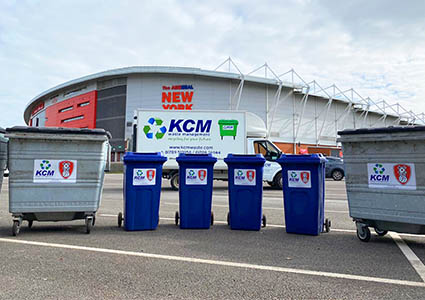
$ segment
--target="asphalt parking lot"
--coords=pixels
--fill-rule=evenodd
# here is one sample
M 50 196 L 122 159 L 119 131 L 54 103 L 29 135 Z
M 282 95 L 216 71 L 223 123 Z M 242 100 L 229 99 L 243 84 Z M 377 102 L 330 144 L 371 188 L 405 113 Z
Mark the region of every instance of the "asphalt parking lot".
M 332 232 L 315 237 L 289 234 L 285 233 L 282 192 L 265 187 L 263 205 L 268 225 L 259 232 L 233 231 L 228 228 L 226 218 L 228 208 L 226 183 L 216 181 L 213 196 L 213 209 L 216 222 L 210 230 L 181 230 L 174 225 L 174 214 L 178 207 L 178 192 L 170 190 L 168 182 L 164 182 L 161 201 L 159 227 L 156 231 L 127 232 L 117 227 L 117 215 L 122 209 L 122 176 L 118 174 L 107 174 L 101 206 L 91 235 L 85 234 L 84 221 L 49 223 L 37 223 L 29 230 L 25 222 L 18 237 L 11 237 L 12 220 L 8 210 L 8 191 L 7 178 L 3 184 L 0 207 L 0 299 L 44 299 L 75 298 L 86 299 L 103 298 L 142 299 L 363 299 L 425 299 L 425 237 L 392 233 L 384 237 L 373 236 L 369 243 L 361 243 L 356 236 L 354 224 L 349 217 L 344 182 L 326 181 L 326 216 L 332 220 Z

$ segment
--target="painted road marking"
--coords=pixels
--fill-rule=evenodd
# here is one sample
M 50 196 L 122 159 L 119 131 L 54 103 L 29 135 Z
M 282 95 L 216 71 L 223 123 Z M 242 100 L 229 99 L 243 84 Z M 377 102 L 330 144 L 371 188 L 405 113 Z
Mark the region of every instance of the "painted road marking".
M 412 266 L 416 271 L 423 281 L 425 282 L 425 267 L 423 263 L 421 261 L 411 249 L 400 236 L 400 235 L 394 232 L 389 232 L 390 235 L 407 259 Z
M 147 258 L 173 261 L 211 265 L 249 269 L 286 273 L 315 276 L 342 279 L 397 285 L 419 287 L 425 287 L 425 283 L 412 281 L 391 279 L 339 273 L 315 271 L 309 270 L 282 267 L 244 263 L 206 259 L 187 257 L 176 256 L 137 252 L 111 249 L 64 244 L 41 242 L 4 238 L 0 238 L 0 242 L 21 244 L 44 247 L 66 249 L 102 253 L 110 254 L 131 256 Z

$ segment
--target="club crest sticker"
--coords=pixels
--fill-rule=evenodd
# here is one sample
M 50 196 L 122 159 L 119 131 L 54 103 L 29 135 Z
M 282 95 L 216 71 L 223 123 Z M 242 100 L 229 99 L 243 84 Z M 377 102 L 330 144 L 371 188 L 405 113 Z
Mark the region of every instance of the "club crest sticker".
M 368 173 L 368 184 L 369 188 L 376 188 L 399 189 L 416 189 L 416 184 L 415 165 L 411 163 L 367 163 Z
M 256 184 L 256 170 L 254 169 L 235 169 L 234 172 L 234 184 L 237 185 L 242 185 L 255 186 Z
M 144 168 L 140 169 L 133 169 L 133 186 L 154 185 L 155 185 L 156 179 L 156 169 L 153 169 Z
M 207 169 L 186 169 L 185 180 L 186 184 L 189 185 L 206 185 L 207 183 L 207 178 L 208 172 L 207 174 Z
M 311 173 L 310 171 L 288 170 L 287 177 L 288 175 L 288 187 L 297 188 L 311 188 Z
M 34 160 L 33 179 L 33 183 L 76 183 L 77 175 L 77 160 L 60 160 L 42 159 L 40 160 Z

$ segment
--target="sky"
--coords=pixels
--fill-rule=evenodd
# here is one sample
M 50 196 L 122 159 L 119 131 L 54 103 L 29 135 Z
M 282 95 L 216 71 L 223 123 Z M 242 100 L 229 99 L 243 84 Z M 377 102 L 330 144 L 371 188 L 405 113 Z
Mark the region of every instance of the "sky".
M 213 1 L 177 0 L 157 1 L 127 0 L 0 0 L 0 128 L 24 124 L 23 112 L 28 102 L 42 92 L 64 82 L 87 75 L 115 68 L 133 66 L 171 66 L 192 67 L 213 70 L 230 56 L 243 73 L 249 73 L 265 63 L 278 75 L 293 69 L 307 82 L 315 80 L 323 87 L 335 84 L 342 90 L 353 88 L 364 98 L 369 97 L 376 102 L 384 100 L 391 104 L 398 102 L 407 109 L 419 114 L 425 110 L 425 1 L 363 0 L 354 1 L 326 0 L 273 0 L 254 1 L 246 0 L 217 0 Z

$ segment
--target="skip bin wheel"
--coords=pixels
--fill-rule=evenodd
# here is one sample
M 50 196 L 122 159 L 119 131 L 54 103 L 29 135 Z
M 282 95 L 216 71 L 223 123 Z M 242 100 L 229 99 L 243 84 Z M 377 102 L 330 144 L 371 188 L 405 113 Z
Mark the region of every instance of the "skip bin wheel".
M 214 214 L 215 213 L 211 212 L 211 218 L 210 225 L 212 226 L 214 223 Z
M 13 223 L 12 232 L 13 236 L 17 236 L 19 234 L 20 230 L 20 223 L 17 219 L 16 221 L 13 221 Z
M 175 216 L 175 225 L 178 226 L 179 222 L 179 212 L 176 211 Z
M 28 228 L 31 229 L 33 225 L 33 220 L 29 220 L 28 223 Z
M 266 217 L 264 214 L 262 217 L 262 227 L 266 227 Z
M 361 240 L 359 241 L 365 242 L 369 242 L 370 238 L 371 238 L 371 234 L 369 228 L 365 226 L 357 226 L 357 237 Z
M 377 228 L 374 228 L 375 231 L 378 236 L 385 236 L 388 232 L 389 231 L 382 230 L 382 231 Z
M 86 217 L 85 221 L 86 229 L 86 234 L 90 234 L 93 224 L 93 222 L 92 218 Z
M 327 218 L 326 217 L 324 224 L 324 228 L 326 233 L 329 233 L 330 231 L 331 225 L 331 221 Z
M 118 227 L 121 227 L 122 225 L 123 220 L 123 216 L 122 212 L 119 212 L 118 217 Z
M 227 215 L 227 225 L 230 226 L 230 212 L 228 212 Z

